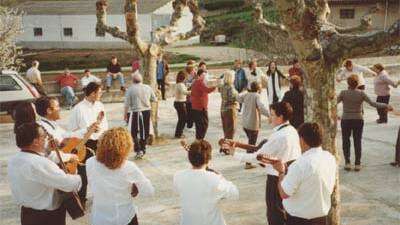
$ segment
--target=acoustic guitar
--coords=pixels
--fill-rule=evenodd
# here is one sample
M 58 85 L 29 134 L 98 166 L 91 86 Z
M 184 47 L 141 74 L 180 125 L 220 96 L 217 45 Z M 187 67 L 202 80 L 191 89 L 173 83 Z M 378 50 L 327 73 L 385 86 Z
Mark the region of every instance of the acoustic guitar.
M 78 165 L 85 160 L 87 153 L 87 148 L 85 145 L 87 141 L 88 141 L 90 137 L 96 131 L 93 129 L 89 129 L 86 133 L 82 139 L 78 138 L 70 138 L 66 144 L 61 150 L 62 152 L 71 154 L 75 154 L 78 156 L 79 162 L 69 163 L 65 164 L 67 169 L 70 173 L 76 173 Z M 104 111 L 100 111 L 98 115 L 96 121 L 96 123 L 100 124 L 104 118 Z
M 63 203 L 62 203 L 68 213 L 71 217 L 74 220 L 81 217 L 85 215 L 84 207 L 82 204 L 78 195 L 76 192 L 65 192 L 58 190 L 61 194 L 63 197 Z M 47 132 L 45 128 L 42 127 L 45 133 L 47 134 L 49 145 L 56 153 L 57 157 L 59 161 L 59 165 L 61 168 L 65 173 L 69 173 L 65 164 L 62 159 L 60 152 L 60 151 L 57 146 L 56 142 L 53 136 Z
M 229 146 L 232 146 L 240 148 L 251 151 L 251 152 L 255 152 L 260 149 L 262 145 L 266 143 L 266 141 L 264 141 L 257 146 L 243 143 L 235 141 L 231 139 L 225 139 L 223 138 L 219 140 L 218 144 L 219 144 L 222 151 L 226 153 L 229 153 Z M 264 163 L 265 164 L 272 164 L 280 160 L 277 159 L 269 156 L 265 154 L 258 154 L 256 159 L 262 163 L 259 163 L 260 166 L 265 167 Z

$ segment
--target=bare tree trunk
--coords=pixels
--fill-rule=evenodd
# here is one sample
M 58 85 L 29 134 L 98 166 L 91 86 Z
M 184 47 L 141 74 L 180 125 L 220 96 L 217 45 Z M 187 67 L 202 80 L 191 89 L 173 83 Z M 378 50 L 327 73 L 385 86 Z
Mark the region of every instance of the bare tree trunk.
M 339 156 L 336 147 L 337 112 L 335 88 L 334 71 L 327 66 L 321 61 L 314 62 L 304 62 L 303 66 L 306 72 L 304 85 L 306 93 L 305 94 L 305 109 L 306 121 L 320 123 L 324 129 L 323 140 L 323 148 L 333 154 L 338 161 Z M 339 180 L 338 172 L 337 170 L 336 184 L 331 197 L 332 205 L 328 220 L 330 225 L 336 225 L 340 224 L 340 203 Z
M 144 56 L 143 59 L 143 67 L 144 71 L 143 80 L 144 83 L 150 85 L 155 92 L 158 100 L 160 99 L 160 94 L 157 88 L 156 73 L 156 65 L 157 55 L 154 55 L 149 52 L 151 51 L 147 51 Z M 152 104 L 151 115 L 151 119 L 153 127 L 155 137 L 159 137 L 158 128 L 158 101 L 153 103 Z

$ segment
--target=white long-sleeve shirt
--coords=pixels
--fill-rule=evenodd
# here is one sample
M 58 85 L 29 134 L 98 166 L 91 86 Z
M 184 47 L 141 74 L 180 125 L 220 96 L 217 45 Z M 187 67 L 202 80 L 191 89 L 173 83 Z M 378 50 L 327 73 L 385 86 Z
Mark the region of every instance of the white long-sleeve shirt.
M 250 89 L 251 87 L 251 83 L 256 82 L 260 84 L 261 84 L 267 81 L 267 77 L 263 71 L 259 68 L 257 67 L 255 70 L 255 75 L 253 75 L 249 68 L 246 68 L 245 71 L 245 76 L 247 80 L 248 87 L 246 88 Z
M 289 195 L 289 198 L 283 200 L 283 205 L 285 209 L 290 215 L 306 219 L 311 219 L 326 216 L 331 208 L 331 196 L 335 184 L 337 165 L 335 158 L 332 154 L 327 151 L 324 151 L 321 147 L 317 147 L 308 150 L 294 162 L 289 166 L 287 175 L 284 178 L 281 185 L 284 192 Z
M 84 99 L 75 106 L 72 111 L 69 122 L 69 130 L 74 131 L 83 130 L 81 129 L 86 129 L 90 126 L 97 121 L 98 116 L 101 111 L 105 112 L 104 105 L 99 101 L 92 103 L 85 99 Z M 102 121 L 99 126 L 100 130 L 97 132 L 91 135 L 90 139 L 95 140 L 99 138 L 102 133 L 108 129 L 108 124 L 106 114 L 104 114 L 104 117 Z M 84 137 L 82 133 L 80 138 Z
M 134 162 L 130 161 L 125 161 L 120 168 L 114 169 L 113 170 L 108 168 L 103 164 L 97 161 L 96 157 L 91 157 L 86 162 L 86 169 L 89 189 L 93 196 L 93 202 L 91 218 L 91 224 L 96 225 L 127 225 L 137 213 L 137 208 L 134 202 L 134 198 L 131 196 L 132 184 L 135 183 L 139 192 L 138 197 L 144 196 L 143 197 L 154 195 L 154 188 L 149 180 L 145 176 L 142 171 L 138 168 Z
M 266 154 L 272 157 L 277 158 L 285 162 L 297 159 L 301 154 L 301 150 L 299 136 L 296 129 L 291 125 L 288 122 L 277 126 L 272 130 L 274 131 L 268 139 L 268 141 L 257 152 L 251 153 L 243 153 L 235 152 L 234 158 L 241 161 L 259 163 L 257 159 L 257 154 Z M 265 168 L 268 175 L 278 176 L 280 174 L 268 163 Z
M 187 170 L 178 171 L 174 177 L 174 188 L 180 194 L 181 214 L 181 225 L 224 225 L 226 224 L 222 213 L 217 204 L 222 199 L 232 199 L 237 200 L 239 197 L 239 192 L 236 186 L 231 182 L 226 180 L 222 176 L 204 169 L 185 169 Z
M 354 64 L 353 63 L 353 67 L 351 71 L 347 70 L 345 67 L 341 68 L 337 74 L 337 79 L 341 81 L 347 79 L 350 75 L 354 74 L 358 76 L 358 81 L 359 86 L 365 85 L 365 80 L 363 74 L 364 73 L 368 73 L 376 75 L 376 73 L 368 68 L 366 67 Z
M 11 157 L 8 163 L 8 177 L 10 184 L 11 192 L 17 204 L 27 207 L 39 210 L 54 210 L 60 207 L 61 203 L 61 199 L 56 190 L 61 190 L 66 192 L 77 191 L 81 188 L 81 177 L 78 175 L 65 174 L 55 163 L 43 156 L 32 153 L 22 152 L 18 152 L 15 156 Z
M 101 79 L 91 74 L 88 76 L 83 76 L 81 79 L 81 85 L 83 88 L 87 86 L 88 84 L 92 82 L 99 83 L 101 82 Z

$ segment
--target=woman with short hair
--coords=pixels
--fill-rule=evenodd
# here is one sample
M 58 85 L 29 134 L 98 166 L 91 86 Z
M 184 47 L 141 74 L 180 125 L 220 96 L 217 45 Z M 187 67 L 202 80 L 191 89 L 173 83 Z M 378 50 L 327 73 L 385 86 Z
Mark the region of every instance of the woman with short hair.
M 384 68 L 382 64 L 378 63 L 373 66 L 372 70 L 377 73 L 377 75 L 374 80 L 374 89 L 376 96 L 377 94 L 377 98 L 376 102 L 384 103 L 388 104 L 390 99 L 390 86 L 394 87 L 395 89 L 399 85 L 400 81 L 396 83 L 391 79 L 390 78 L 388 73 Z M 383 109 L 377 109 L 377 110 L 379 117 L 376 121 L 378 123 L 387 123 L 388 120 L 387 111 Z
M 145 176 L 142 171 L 138 168 L 134 162 L 127 160 L 129 154 L 133 147 L 132 139 L 130 134 L 125 128 L 117 127 L 109 130 L 104 133 L 99 140 L 96 156 L 89 158 L 86 163 L 86 168 L 89 187 L 93 196 L 93 202 L 91 220 L 91 225 L 107 225 L 111 224 L 118 225 L 138 225 L 137 212 L 137 208 L 134 199 L 137 195 L 142 196 L 152 196 L 154 193 L 154 189 L 151 183 Z
M 238 93 L 234 86 L 235 72 L 230 70 L 224 72 L 223 77 L 223 83 L 220 87 L 219 90 L 221 94 L 221 117 L 223 130 L 225 139 L 233 139 L 236 127 L 236 122 L 238 102 Z
M 350 136 L 353 135 L 354 142 L 355 156 L 355 171 L 361 171 L 362 134 L 364 124 L 363 115 L 363 103 L 364 101 L 373 107 L 378 108 L 389 110 L 392 110 L 392 107 L 384 103 L 380 103 L 374 102 L 361 90 L 357 88 L 359 86 L 358 81 L 358 74 L 354 74 L 349 76 L 347 80 L 348 86 L 348 90 L 342 90 L 337 98 L 337 103 L 343 102 L 343 113 L 341 122 L 342 134 L 342 144 L 343 152 L 345 160 L 345 170 L 350 171 L 352 168 L 350 162 Z
M 187 107 L 186 105 L 187 97 L 191 92 L 187 90 L 187 88 L 184 82 L 186 79 L 187 75 L 185 71 L 179 71 L 176 78 L 175 99 L 174 104 L 174 108 L 176 109 L 178 117 L 178 120 L 175 131 L 175 138 L 183 138 L 183 132 L 185 125 L 187 122 Z
M 261 94 L 260 96 L 261 88 L 261 84 L 257 82 L 252 82 L 250 86 L 249 92 L 239 95 L 238 99 L 239 103 L 243 103 L 244 107 L 242 118 L 242 125 L 248 139 L 248 144 L 252 145 L 256 145 L 258 136 L 259 130 L 261 126 L 261 115 L 270 116 L 269 110 L 261 101 Z M 246 163 L 245 169 L 251 169 L 256 167 L 252 166 L 251 163 Z M 247 153 L 251 153 L 251 151 L 247 150 Z M 267 105 L 269 105 L 268 102 L 267 100 Z

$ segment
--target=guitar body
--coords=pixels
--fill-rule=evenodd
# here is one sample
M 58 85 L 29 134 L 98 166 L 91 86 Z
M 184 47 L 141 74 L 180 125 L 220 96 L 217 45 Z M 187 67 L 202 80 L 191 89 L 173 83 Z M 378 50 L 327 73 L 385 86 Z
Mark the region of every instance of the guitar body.
M 61 150 L 65 153 L 76 154 L 78 157 L 80 162 L 84 161 L 87 153 L 86 151 L 86 147 L 85 145 L 81 145 L 82 139 L 76 138 L 70 138 L 67 143 Z

